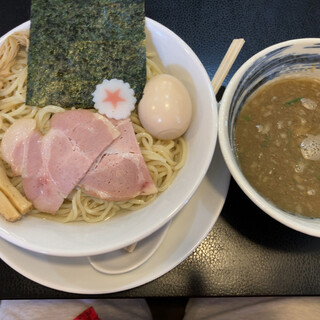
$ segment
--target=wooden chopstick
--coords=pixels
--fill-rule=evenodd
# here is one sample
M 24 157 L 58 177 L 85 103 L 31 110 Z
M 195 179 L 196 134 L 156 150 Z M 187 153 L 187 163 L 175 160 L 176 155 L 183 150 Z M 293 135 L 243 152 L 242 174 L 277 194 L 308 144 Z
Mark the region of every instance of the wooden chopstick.
M 229 48 L 218 68 L 211 82 L 212 87 L 215 94 L 216 95 L 229 71 L 238 55 L 241 50 L 241 49 L 245 42 L 245 40 L 241 38 L 242 39 L 234 39 L 229 47 Z

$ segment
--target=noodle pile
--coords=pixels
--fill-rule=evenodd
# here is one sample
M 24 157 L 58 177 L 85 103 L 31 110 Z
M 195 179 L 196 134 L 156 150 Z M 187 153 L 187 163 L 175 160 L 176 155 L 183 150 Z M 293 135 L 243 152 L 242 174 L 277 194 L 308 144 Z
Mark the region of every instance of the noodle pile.
M 55 215 L 47 214 L 34 209 L 29 213 L 35 216 L 52 219 L 62 222 L 78 221 L 97 222 L 108 219 L 119 212 L 137 210 L 149 204 L 162 192 L 168 188 L 186 161 L 186 141 L 182 138 L 163 141 L 153 138 L 141 125 L 137 113 L 133 111 L 131 118 L 136 135 L 141 151 L 154 182 L 158 189 L 158 194 L 139 196 L 127 201 L 117 202 L 110 202 L 89 196 L 78 187 L 69 195 Z M 49 129 L 49 120 L 54 113 L 65 112 L 64 108 L 50 105 L 42 108 L 25 105 L 27 73 L 27 50 L 29 42 L 29 31 L 16 32 L 6 39 L 0 48 L 0 142 L 6 130 L 18 119 L 25 118 L 35 118 L 38 128 L 44 135 Z M 147 79 L 162 72 L 151 59 L 151 55 L 147 54 Z M 13 184 L 23 193 L 21 176 L 14 177 L 10 168 L 5 162 L 8 176 Z

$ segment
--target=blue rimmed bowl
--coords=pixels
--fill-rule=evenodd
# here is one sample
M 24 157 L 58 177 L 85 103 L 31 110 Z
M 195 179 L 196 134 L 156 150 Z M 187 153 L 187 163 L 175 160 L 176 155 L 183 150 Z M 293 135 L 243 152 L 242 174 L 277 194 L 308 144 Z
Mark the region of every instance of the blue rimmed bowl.
M 278 208 L 262 196 L 252 187 L 243 174 L 239 165 L 235 151 L 234 138 L 234 131 L 237 118 L 243 106 L 250 96 L 261 86 L 271 80 L 288 76 L 320 77 L 320 39 L 316 38 L 305 38 L 292 40 L 273 45 L 256 54 L 243 64 L 231 79 L 225 91 L 220 105 L 219 116 L 219 124 L 218 135 L 222 153 L 226 163 L 234 179 L 240 187 L 246 194 L 257 206 L 276 220 L 293 229 L 310 235 L 320 237 L 320 219 L 309 218 L 291 214 Z

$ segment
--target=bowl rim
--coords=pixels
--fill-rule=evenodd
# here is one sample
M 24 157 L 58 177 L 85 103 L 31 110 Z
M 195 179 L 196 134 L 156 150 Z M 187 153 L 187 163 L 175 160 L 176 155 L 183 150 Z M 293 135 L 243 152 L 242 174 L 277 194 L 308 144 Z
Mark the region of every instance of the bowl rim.
M 206 153 L 203 159 L 202 167 L 197 170 L 197 175 L 184 195 L 182 199 L 168 210 L 168 213 L 156 223 L 148 226 L 147 230 L 128 240 L 116 244 L 90 249 L 79 248 L 76 250 L 70 249 L 66 251 L 61 249 L 53 248 L 45 248 L 44 244 L 29 243 L 19 237 L 8 232 L 0 226 L 0 236 L 4 239 L 18 246 L 28 250 L 44 254 L 65 257 L 73 257 L 90 256 L 116 250 L 138 241 L 148 236 L 159 229 L 174 217 L 188 202 L 198 188 L 201 182 L 205 176 L 211 162 L 217 142 L 218 136 L 218 113 L 217 102 L 211 86 L 211 82 L 208 74 L 199 58 L 186 42 L 175 33 L 165 26 L 154 20 L 146 17 L 146 27 L 149 26 L 155 28 L 174 39 L 183 49 L 197 67 L 202 78 L 206 80 L 206 86 L 208 94 L 208 105 L 210 105 L 210 118 L 213 125 L 208 135 L 210 144 L 207 144 Z M 0 46 L 6 37 L 14 32 L 27 29 L 31 25 L 29 20 L 12 29 L 0 37 Z
M 243 174 L 239 166 L 230 144 L 228 125 L 228 117 L 231 105 L 232 97 L 241 78 L 248 69 L 256 60 L 270 52 L 286 46 L 305 43 L 310 45 L 310 42 L 316 43 L 320 43 L 320 38 L 302 38 L 300 39 L 294 39 L 274 44 L 262 50 L 255 54 L 242 64 L 233 76 L 227 86 L 219 105 L 218 128 L 218 137 L 223 157 L 232 176 L 238 185 L 249 198 L 254 203 L 263 211 L 279 222 L 297 231 L 316 237 L 320 237 L 320 219 L 303 217 L 286 212 L 276 207 L 257 192 L 251 185 Z

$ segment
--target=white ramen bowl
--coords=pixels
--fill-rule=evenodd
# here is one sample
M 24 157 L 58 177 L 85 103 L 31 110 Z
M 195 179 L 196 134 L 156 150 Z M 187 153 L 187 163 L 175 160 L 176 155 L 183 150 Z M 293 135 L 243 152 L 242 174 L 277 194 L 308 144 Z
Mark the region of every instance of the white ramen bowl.
M 187 162 L 181 170 L 171 186 L 147 207 L 137 211 L 118 215 L 107 221 L 92 224 L 81 222 L 64 224 L 28 216 L 15 223 L 9 223 L 0 216 L 0 236 L 13 244 L 29 250 L 50 255 L 63 256 L 90 256 L 117 250 L 149 236 L 173 218 L 188 201 L 198 187 L 205 175 L 211 161 L 217 140 L 217 104 L 213 93 L 208 75 L 201 62 L 189 46 L 174 33 L 159 23 L 146 18 L 147 50 L 155 52 L 158 60 L 162 65 L 165 72 L 174 75 L 182 81 L 189 91 L 193 105 L 193 111 L 192 122 L 185 136 L 188 148 Z M 30 22 L 26 22 L 8 33 L 29 28 Z M 2 42 L 7 34 L 0 39 Z
M 280 43 L 267 48 L 255 55 L 242 65 L 232 78 L 229 83 L 224 93 L 219 110 L 219 140 L 223 156 L 230 171 L 233 177 L 240 187 L 253 202 L 265 212 L 278 221 L 291 228 L 303 233 L 319 237 L 320 235 L 320 219 L 309 218 L 291 214 L 278 208 L 258 193 L 250 184 L 242 173 L 236 156 L 234 142 L 234 131 L 237 117 L 248 97 L 263 84 L 278 77 L 284 77 L 287 75 L 299 75 L 315 77 L 320 75 L 320 39 L 300 39 L 292 40 Z

